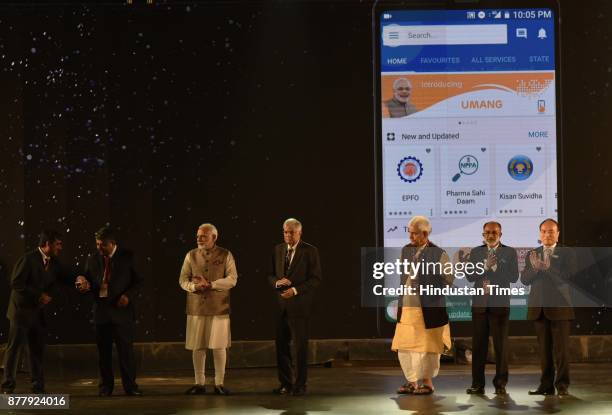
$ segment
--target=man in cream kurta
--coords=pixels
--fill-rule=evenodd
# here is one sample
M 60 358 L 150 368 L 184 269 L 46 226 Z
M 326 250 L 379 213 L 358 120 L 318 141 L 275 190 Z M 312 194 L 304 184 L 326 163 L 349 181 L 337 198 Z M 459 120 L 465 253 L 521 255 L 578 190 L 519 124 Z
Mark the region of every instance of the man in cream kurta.
M 187 293 L 187 301 L 186 312 L 187 316 L 186 335 L 186 349 L 192 350 L 192 354 L 195 376 L 195 384 L 187 390 L 185 394 L 196 395 L 205 393 L 205 369 L 206 349 L 212 349 L 215 369 L 215 382 L 214 393 L 220 395 L 228 395 L 229 391 L 223 386 L 224 382 L 226 359 L 226 350 L 231 344 L 230 319 L 230 299 L 229 290 L 237 284 L 237 272 L 234 259 L 230 251 L 216 245 L 218 232 L 215 226 L 207 223 L 200 226 L 197 232 L 197 239 L 198 247 L 188 252 L 184 261 L 179 279 L 179 284 Z
M 416 394 L 423 395 L 432 393 L 434 389 L 432 379 L 437 376 L 440 365 L 440 356 L 446 347 L 450 349 L 451 343 L 447 312 L 444 303 L 444 298 L 423 297 L 406 294 L 399 305 L 398 318 L 395 333 L 392 343 L 392 350 L 397 351 L 399 360 L 407 382 L 404 386 L 400 387 L 397 392 L 401 394 Z M 413 262 L 440 262 L 443 270 L 450 261 L 447 253 L 430 242 L 428 238 L 431 231 L 431 226 L 429 220 L 422 216 L 414 216 L 408 225 L 411 243 L 402 249 L 402 260 L 407 259 Z M 421 275 L 406 275 L 401 279 L 404 284 L 414 286 L 418 293 L 418 284 L 428 283 L 427 278 L 420 282 Z M 453 275 L 444 273 L 434 278 L 439 279 L 438 284 L 449 285 L 453 283 Z M 418 379 L 422 379 L 422 385 L 418 384 Z M 422 303 L 427 300 L 427 304 Z

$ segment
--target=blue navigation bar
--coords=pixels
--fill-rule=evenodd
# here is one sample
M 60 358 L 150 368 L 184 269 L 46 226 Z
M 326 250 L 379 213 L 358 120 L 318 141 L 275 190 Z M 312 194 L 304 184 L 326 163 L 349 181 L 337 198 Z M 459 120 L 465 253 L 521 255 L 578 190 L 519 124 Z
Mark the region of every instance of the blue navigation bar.
M 381 72 L 445 72 L 488 71 L 534 71 L 555 69 L 555 25 L 554 12 L 549 9 L 516 9 L 488 10 L 389 11 L 381 13 Z

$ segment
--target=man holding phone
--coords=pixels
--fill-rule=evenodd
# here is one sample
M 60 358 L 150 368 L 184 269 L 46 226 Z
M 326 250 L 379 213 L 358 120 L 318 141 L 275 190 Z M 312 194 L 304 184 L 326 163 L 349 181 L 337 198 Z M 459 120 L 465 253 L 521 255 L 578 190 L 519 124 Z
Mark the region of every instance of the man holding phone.
M 106 226 L 98 230 L 95 234 L 97 253 L 89 257 L 86 263 L 85 275 L 77 277 L 76 286 L 81 293 L 92 292 L 94 299 L 94 306 L 93 310 L 99 361 L 100 378 L 99 387 L 99 396 L 106 397 L 113 395 L 114 377 L 112 365 L 112 347 L 114 342 L 117 349 L 123 388 L 127 396 L 141 396 L 142 392 L 136 383 L 136 365 L 133 347 L 135 315 L 134 303 L 144 280 L 135 270 L 133 253 L 117 244 L 117 239 L 112 229 Z

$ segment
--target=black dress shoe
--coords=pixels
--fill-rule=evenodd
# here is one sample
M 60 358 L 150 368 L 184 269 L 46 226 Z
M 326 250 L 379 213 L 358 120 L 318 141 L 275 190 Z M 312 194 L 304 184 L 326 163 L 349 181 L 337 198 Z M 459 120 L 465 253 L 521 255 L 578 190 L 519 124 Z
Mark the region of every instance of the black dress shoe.
M 502 386 L 500 387 L 496 387 L 495 390 L 495 394 L 498 395 L 507 395 L 506 388 Z
M 303 387 L 294 387 L 292 393 L 293 396 L 302 396 L 306 394 L 306 388 L 305 386 Z
M 273 393 L 279 395 L 286 395 L 291 394 L 292 390 L 292 387 L 287 385 L 281 385 L 279 388 L 273 389 Z
M 31 394 L 47 394 L 47 392 L 43 389 L 45 388 L 32 388 L 31 392 L 33 393 Z
M 567 396 L 569 395 L 568 390 L 567 388 L 558 388 L 557 392 L 558 396 Z
M 104 389 L 100 389 L 98 395 L 100 397 L 108 397 L 112 396 L 112 391 L 111 391 Z
M 184 394 L 191 395 L 203 395 L 206 393 L 205 386 L 201 385 L 194 385 L 184 392 L 186 393 Z
M 535 390 L 529 391 L 528 394 L 531 395 L 554 395 L 555 392 L 554 389 L 547 389 L 539 387 Z
M 484 387 L 481 387 L 473 386 L 469 388 L 466 391 L 467 394 L 473 394 L 482 395 L 486 392 L 484 392 Z
M 1 387 L 2 393 L 5 394 L 11 394 L 14 392 L 15 386 L 14 384 L 11 385 L 7 384 L 3 384 Z
M 140 389 L 136 388 L 125 392 L 126 395 L 129 396 L 143 396 L 143 392 Z
M 224 385 L 215 385 L 214 389 L 214 393 L 217 395 L 229 395 L 232 393 L 227 389 L 222 386 Z

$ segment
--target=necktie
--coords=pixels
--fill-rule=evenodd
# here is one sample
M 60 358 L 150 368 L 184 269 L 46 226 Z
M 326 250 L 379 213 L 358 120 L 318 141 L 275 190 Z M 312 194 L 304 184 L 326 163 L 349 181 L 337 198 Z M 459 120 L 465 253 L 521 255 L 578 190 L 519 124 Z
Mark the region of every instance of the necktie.
M 47 271 L 49 267 L 50 258 L 46 257 L 43 259 L 44 265 L 44 270 Z
M 104 273 L 103 282 L 104 284 L 108 284 L 111 275 L 110 258 L 109 256 L 104 256 Z
M 485 276 L 483 279 L 483 283 L 482 285 L 485 291 L 484 293 L 485 297 L 489 296 L 490 294 L 490 287 L 489 289 L 490 284 L 490 280 Z M 489 248 L 487 256 L 487 265 L 496 258 L 495 249 L 493 248 Z M 488 269 L 492 270 L 492 267 Z
M 549 261 L 552 254 L 552 248 L 544 248 L 544 259 L 545 261 Z
M 489 249 L 488 254 L 488 258 L 491 259 L 495 258 L 496 256 L 495 249 Z
M 291 249 L 290 247 L 287 251 L 285 259 L 284 269 L 285 273 L 286 274 L 290 266 L 291 259 L 293 251 L 292 247 Z

